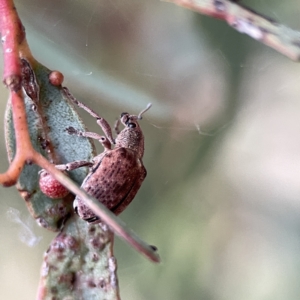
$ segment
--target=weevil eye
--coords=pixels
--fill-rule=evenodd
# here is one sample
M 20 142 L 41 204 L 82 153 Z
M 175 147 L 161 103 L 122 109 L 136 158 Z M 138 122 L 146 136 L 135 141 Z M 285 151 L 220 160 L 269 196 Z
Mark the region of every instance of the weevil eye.
M 136 124 L 134 123 L 128 123 L 127 127 L 128 126 L 130 128 L 135 128 L 136 126 Z
M 121 119 L 124 115 L 128 115 L 128 113 L 127 112 L 123 112 L 122 114 L 121 112 Z

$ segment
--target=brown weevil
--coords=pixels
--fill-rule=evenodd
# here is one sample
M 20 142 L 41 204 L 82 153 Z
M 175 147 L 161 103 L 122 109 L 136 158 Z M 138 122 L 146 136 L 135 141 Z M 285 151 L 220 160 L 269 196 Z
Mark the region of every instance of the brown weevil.
M 89 194 L 97 199 L 109 209 L 117 215 L 121 213 L 130 203 L 133 199 L 138 191 L 147 173 L 142 161 L 144 153 L 144 136 L 137 120 L 142 120 L 142 115 L 151 107 L 151 103 L 141 112 L 137 115 L 131 115 L 128 113 L 122 113 L 114 128 L 117 134 L 116 140 L 113 138 L 111 128 L 107 121 L 85 105 L 74 98 L 70 93 L 67 88 L 63 88 L 65 94 L 72 102 L 85 110 L 91 115 L 96 118 L 98 124 L 102 129 L 105 135 L 104 137 L 96 133 L 79 131 L 72 127 L 65 129 L 68 134 L 96 139 L 104 146 L 104 152 L 94 157 L 92 161 L 76 161 L 63 165 L 57 165 L 56 168 L 65 171 L 70 171 L 80 167 L 86 166 L 90 167 L 90 171 L 80 187 Z M 95 223 L 100 221 L 93 211 L 76 195 L 73 205 L 75 212 L 83 219 L 91 223 Z M 122 131 L 118 130 L 121 122 L 125 127 Z M 112 144 L 115 144 L 112 150 Z

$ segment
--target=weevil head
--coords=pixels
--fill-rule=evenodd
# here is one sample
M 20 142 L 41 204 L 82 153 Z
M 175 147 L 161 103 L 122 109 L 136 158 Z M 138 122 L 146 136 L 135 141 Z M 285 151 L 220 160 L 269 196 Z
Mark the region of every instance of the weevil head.
M 138 115 L 131 115 L 128 113 L 122 113 L 120 119 L 121 122 L 125 127 L 119 134 L 116 139 L 116 147 L 122 147 L 132 149 L 132 150 L 137 152 L 137 156 L 141 159 L 143 157 L 144 151 L 144 138 L 143 133 L 139 125 L 138 120 L 142 120 L 142 114 L 146 112 L 151 107 L 151 103 L 149 103 L 146 108 Z

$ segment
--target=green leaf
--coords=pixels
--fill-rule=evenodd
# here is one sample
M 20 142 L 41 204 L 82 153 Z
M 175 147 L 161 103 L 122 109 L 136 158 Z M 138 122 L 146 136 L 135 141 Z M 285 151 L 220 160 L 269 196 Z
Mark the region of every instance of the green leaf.
M 90 160 L 95 154 L 95 150 L 93 142 L 88 139 L 81 139 L 75 136 L 71 136 L 65 132 L 66 128 L 71 126 L 79 130 L 85 131 L 86 129 L 73 106 L 64 96 L 61 86 L 54 86 L 49 81 L 49 75 L 51 71 L 36 61 L 32 61 L 22 60 L 24 99 L 26 107 L 28 125 L 32 143 L 34 148 L 54 164 L 62 164 L 77 160 Z M 72 203 L 74 196 L 70 194 L 63 198 L 59 199 L 52 199 L 43 194 L 40 190 L 38 182 L 39 177 L 37 172 L 41 169 L 37 166 L 29 163 L 25 166 L 17 183 L 17 187 L 25 201 L 30 212 L 40 225 L 50 230 L 55 231 L 59 230 L 66 218 L 72 210 Z M 6 143 L 9 161 L 13 161 L 16 151 L 15 134 L 12 119 L 12 113 L 10 100 L 6 107 L 5 125 Z M 79 186 L 88 173 L 88 168 L 80 168 L 69 173 L 69 175 Z

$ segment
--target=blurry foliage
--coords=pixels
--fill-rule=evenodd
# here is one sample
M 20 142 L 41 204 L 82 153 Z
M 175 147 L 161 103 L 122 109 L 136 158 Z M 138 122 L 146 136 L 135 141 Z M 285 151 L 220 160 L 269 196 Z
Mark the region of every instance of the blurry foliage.
M 160 266 L 153 265 L 138 255 L 122 242 L 115 240 L 122 299 L 224 300 L 299 299 L 300 249 L 299 163 L 300 143 L 297 137 L 300 129 L 299 65 L 244 35 L 237 34 L 225 24 L 169 4 L 157 1 L 66 1 L 24 0 L 15 2 L 26 29 L 34 56 L 52 69 L 58 69 L 65 74 L 65 83 L 77 97 L 88 104 L 112 123 L 121 111 L 138 112 L 150 100 L 155 104 L 141 124 L 145 134 L 146 146 L 144 163 L 148 171 L 148 175 L 133 204 L 120 216 L 141 236 L 159 248 L 163 262 Z M 38 236 L 43 236 L 42 242 L 34 248 L 29 248 L 18 240 L 18 227 L 4 217 L 10 207 L 17 208 L 26 214 L 26 207 L 15 190 L 1 188 L 1 237 L 0 276 L 2 284 L 0 298 L 13 299 L 33 299 L 36 291 L 42 254 L 53 235 L 39 228 L 34 228 Z M 291 0 L 283 2 L 262 0 L 243 2 L 257 10 L 299 30 L 299 2 Z M 99 130 L 94 121 L 82 113 L 91 132 Z M 8 165 L 3 154 L 2 170 Z M 6 104 L 2 101 L 2 112 Z

